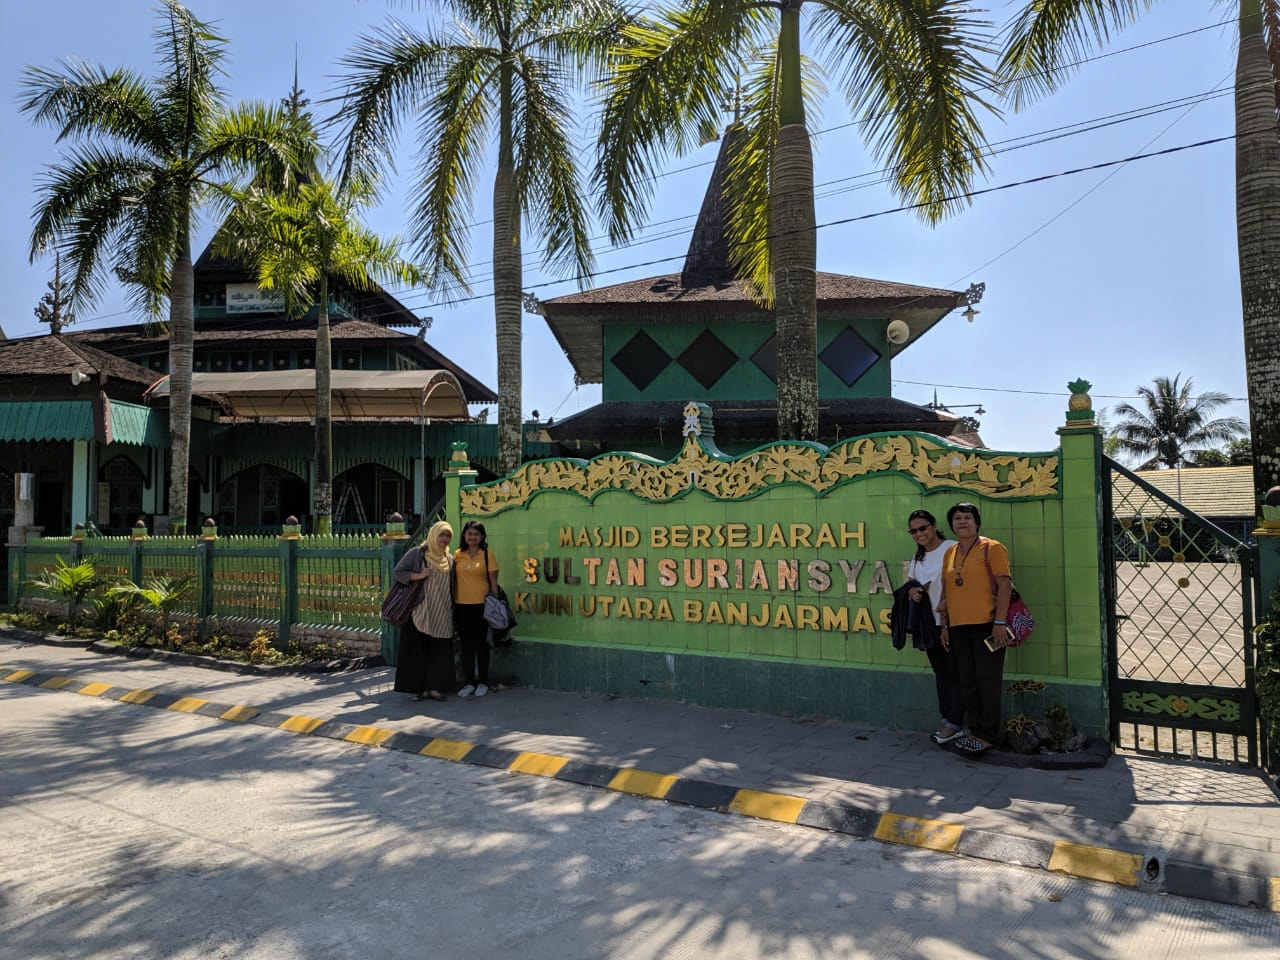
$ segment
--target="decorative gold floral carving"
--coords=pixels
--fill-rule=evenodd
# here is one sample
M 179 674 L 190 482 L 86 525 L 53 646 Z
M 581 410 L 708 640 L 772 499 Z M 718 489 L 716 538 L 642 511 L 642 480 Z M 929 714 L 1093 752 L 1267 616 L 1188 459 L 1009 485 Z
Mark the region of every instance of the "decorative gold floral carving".
M 820 495 L 841 483 L 877 474 L 898 473 L 910 476 L 925 490 L 948 488 L 970 491 L 990 499 L 1046 498 L 1059 496 L 1058 457 L 1051 454 L 1018 456 L 952 447 L 917 434 L 868 436 L 844 442 L 828 449 L 816 443 L 778 443 L 733 459 L 706 445 L 700 433 L 689 429 L 678 457 L 665 463 L 635 454 L 606 454 L 588 461 L 573 459 L 544 460 L 526 464 L 505 479 L 461 490 L 461 511 L 468 516 L 488 516 L 526 503 L 538 493 L 554 490 L 572 492 L 588 500 L 606 491 L 626 491 L 642 499 L 657 502 L 675 499 L 695 488 L 718 500 L 744 500 L 779 484 L 798 484 Z

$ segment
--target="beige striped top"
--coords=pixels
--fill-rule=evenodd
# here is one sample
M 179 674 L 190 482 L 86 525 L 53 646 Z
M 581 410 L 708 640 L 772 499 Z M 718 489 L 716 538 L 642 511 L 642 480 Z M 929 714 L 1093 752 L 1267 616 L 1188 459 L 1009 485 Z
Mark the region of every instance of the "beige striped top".
M 428 567 L 431 571 L 423 583 L 422 598 L 413 611 L 412 618 L 415 627 L 427 636 L 447 638 L 453 636 L 454 631 L 451 575 Z M 452 569 L 453 559 L 450 555 L 449 560 Z

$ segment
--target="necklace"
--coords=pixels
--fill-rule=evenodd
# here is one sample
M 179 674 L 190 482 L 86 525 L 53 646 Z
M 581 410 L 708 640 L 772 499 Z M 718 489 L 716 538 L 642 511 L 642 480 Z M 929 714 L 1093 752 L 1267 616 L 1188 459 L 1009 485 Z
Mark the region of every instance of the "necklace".
M 964 582 L 962 574 L 962 570 L 968 555 L 972 548 L 972 544 L 960 557 L 960 561 L 959 565 L 955 567 L 955 575 L 954 582 L 957 587 L 963 586 Z

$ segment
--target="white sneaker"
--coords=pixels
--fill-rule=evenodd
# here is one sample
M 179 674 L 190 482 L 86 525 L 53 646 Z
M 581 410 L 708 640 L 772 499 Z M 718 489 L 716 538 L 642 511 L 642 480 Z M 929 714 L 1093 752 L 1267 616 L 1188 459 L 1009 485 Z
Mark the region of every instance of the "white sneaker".
M 488 685 L 481 683 L 475 686 L 474 693 L 474 697 L 484 697 L 489 691 Z
M 477 694 L 477 688 L 469 683 L 458 691 L 458 696 L 461 698 L 466 698 L 472 696 L 473 694 Z

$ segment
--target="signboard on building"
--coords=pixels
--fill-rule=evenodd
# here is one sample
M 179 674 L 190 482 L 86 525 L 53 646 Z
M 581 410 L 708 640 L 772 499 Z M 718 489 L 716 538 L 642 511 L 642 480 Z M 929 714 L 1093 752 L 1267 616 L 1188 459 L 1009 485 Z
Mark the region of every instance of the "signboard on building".
M 268 313 L 281 311 L 285 307 L 283 298 L 273 293 L 265 292 L 254 283 L 228 283 L 226 287 L 226 301 L 225 306 L 227 314 Z

